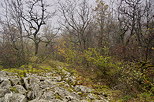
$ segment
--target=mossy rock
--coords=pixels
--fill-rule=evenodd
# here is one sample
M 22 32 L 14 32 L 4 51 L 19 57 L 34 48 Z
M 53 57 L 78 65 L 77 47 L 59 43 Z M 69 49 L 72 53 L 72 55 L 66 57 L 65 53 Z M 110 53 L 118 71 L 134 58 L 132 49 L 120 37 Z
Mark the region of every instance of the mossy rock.
M 54 94 L 54 95 L 56 99 L 58 99 L 62 100 L 63 99 L 61 95 L 57 93 Z
M 19 93 L 19 92 L 16 87 L 10 87 L 10 91 L 15 93 Z

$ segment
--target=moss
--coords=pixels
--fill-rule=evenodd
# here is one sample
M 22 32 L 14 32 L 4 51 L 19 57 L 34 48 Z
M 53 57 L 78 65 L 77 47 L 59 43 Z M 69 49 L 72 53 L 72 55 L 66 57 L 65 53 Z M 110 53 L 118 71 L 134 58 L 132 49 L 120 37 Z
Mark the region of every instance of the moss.
M 16 87 L 10 87 L 10 91 L 17 93 L 19 93 L 19 92 Z
M 62 100 L 62 96 L 57 93 L 53 95 L 56 97 L 54 98 Z
M 4 67 L 0 65 L 0 72 L 3 68 Z
M 154 101 L 153 98 L 154 94 L 153 94 L 150 92 L 145 92 L 138 95 L 138 96 L 140 100 L 144 100 L 146 102 L 150 102 Z
M 68 72 L 72 75 L 77 75 L 77 71 L 75 69 L 71 68 L 63 67 L 64 70 Z
M 125 102 L 121 99 L 117 99 L 119 100 L 112 100 L 109 102 Z
M 26 75 L 26 73 L 32 73 L 41 75 L 39 74 L 43 73 L 51 72 L 55 71 L 57 75 L 63 76 L 62 77 L 63 79 L 63 81 L 66 75 L 63 71 L 64 70 L 68 71 L 68 69 L 66 68 L 68 65 L 64 63 L 56 61 L 54 61 L 50 60 L 52 61 L 47 61 L 47 62 L 42 64 L 38 64 L 32 63 L 27 65 L 23 65 L 18 68 L 14 68 L 4 69 L 2 70 L 5 71 L 13 73 L 18 76 L 21 77 L 25 77 Z M 72 72 L 70 69 L 71 73 L 72 73 L 76 72 L 72 70 Z M 60 66 L 61 66 L 61 68 L 57 68 Z
M 5 71 L 10 72 L 20 77 L 25 77 L 26 75 L 26 70 L 23 70 L 15 68 L 10 68 L 12 69 L 3 69 L 3 71 Z
M 66 67 L 67 65 L 68 67 L 68 64 L 57 61 L 50 60 L 48 61 L 44 62 L 53 68 L 56 68 L 60 66 Z
M 87 97 L 88 93 L 81 92 L 77 92 L 79 96 L 80 95 L 82 97 Z
M 94 86 L 94 91 L 93 89 L 92 93 L 100 95 L 99 94 L 111 94 L 111 91 L 108 86 L 104 85 L 94 85 L 93 88 Z M 105 92 L 106 93 L 104 93 L 104 92 Z
M 78 95 L 82 96 L 83 92 L 78 92 Z
M 69 92 L 73 92 L 75 91 L 71 88 L 67 88 L 67 89 Z
M 126 102 L 132 98 L 133 97 L 129 95 L 125 95 L 127 96 L 122 97 L 122 100 Z
M 38 65 L 37 64 L 37 68 L 34 64 L 30 64 L 28 65 L 22 65 L 22 66 L 18 68 L 14 68 L 4 69 L 2 70 L 5 71 L 13 73 L 13 74 L 18 76 L 21 77 L 26 77 L 26 73 L 40 74 L 43 73 L 51 72 L 52 70 L 52 68 L 50 66 L 46 65 L 40 65 L 42 64 Z
M 59 87 L 63 87 L 65 89 L 70 92 L 76 92 L 76 91 L 72 86 L 72 85 L 67 84 L 70 86 L 66 86 L 65 83 L 58 83 Z

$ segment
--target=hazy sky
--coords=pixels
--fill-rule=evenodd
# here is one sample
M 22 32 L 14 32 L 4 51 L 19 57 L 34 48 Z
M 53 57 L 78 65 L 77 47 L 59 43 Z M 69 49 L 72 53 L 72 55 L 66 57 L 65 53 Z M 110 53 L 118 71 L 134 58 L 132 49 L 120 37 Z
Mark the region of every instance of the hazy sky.
M 3 15 L 2 10 L 3 12 L 2 5 L 1 4 L 4 3 L 5 0 L 0 0 L 0 15 L 0 17 L 2 13 Z M 51 5 L 57 4 L 55 3 L 59 0 L 44 0 L 48 2 L 46 3 L 53 4 Z M 91 4 L 89 5 L 95 6 L 96 4 L 96 0 L 86 0 Z M 105 2 L 109 1 L 111 0 L 102 0 Z M 64 1 L 66 0 L 62 0 L 60 1 Z M 27 0 L 22 0 L 25 1 Z M 53 9 L 55 9 L 54 7 Z M 51 8 L 51 10 L 52 10 L 52 9 Z
M 50 7 L 48 11 L 53 12 L 55 10 L 57 10 L 56 6 L 55 6 L 57 1 L 60 1 L 58 0 L 45 0 L 47 3 L 53 5 L 51 8 Z M 56 17 L 51 18 L 53 19 L 48 20 L 48 22 L 46 23 L 48 23 L 53 27 L 57 27 L 58 26 L 58 22 L 57 21 L 59 18 L 55 16 Z M 3 8 L 2 10 L 2 5 L 0 5 L 0 19 L 1 17 L 3 20 L 5 12 Z M 87 0 L 92 7 L 95 7 L 96 4 L 96 0 Z M 0 0 L 0 4 L 3 3 L 4 3 L 5 0 Z M 111 1 L 109 0 L 101 0 L 105 2 Z M 59 0 L 64 2 L 66 0 Z M 24 1 L 28 1 L 26 0 L 21 0 Z M 79 1 L 81 0 L 77 0 L 75 1 Z M 15 1 L 16 0 L 14 0 L 14 1 Z M 72 1 L 73 1 L 74 0 L 72 0 Z

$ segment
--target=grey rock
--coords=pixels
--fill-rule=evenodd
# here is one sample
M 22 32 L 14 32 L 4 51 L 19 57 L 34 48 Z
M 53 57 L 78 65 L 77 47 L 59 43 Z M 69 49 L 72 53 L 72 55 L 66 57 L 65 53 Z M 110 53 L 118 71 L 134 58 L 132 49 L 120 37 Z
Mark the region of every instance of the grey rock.
M 66 102 L 80 102 L 80 100 L 75 98 L 76 97 L 70 96 L 65 96 L 65 98 Z
M 1 79 L 1 81 L 0 88 L 7 89 L 9 89 L 11 86 L 11 84 L 9 80 L 7 79 Z
M 28 102 L 67 102 L 62 100 L 56 99 L 48 100 L 42 99 L 35 99 Z
M 48 102 L 65 102 L 65 101 L 58 99 L 54 99 L 50 101 Z
M 15 85 L 17 86 L 14 86 L 19 93 L 22 94 L 26 94 L 27 91 L 26 91 L 24 87 L 20 85 Z
M 60 96 L 65 97 L 65 96 L 70 94 L 71 93 L 64 88 L 60 87 L 58 87 L 53 88 L 55 89 L 55 94 L 59 94 Z
M 23 78 L 23 79 L 26 89 L 29 89 L 30 84 L 29 81 L 30 80 L 29 77 L 25 77 L 27 78 Z
M 106 99 L 102 96 L 100 99 L 100 96 L 95 96 L 97 95 L 90 93 L 94 90 L 90 88 L 82 85 L 78 85 L 74 86 L 76 82 L 76 77 L 72 76 L 71 73 L 68 72 L 60 67 L 60 73 L 55 71 L 48 73 L 42 74 L 44 73 L 38 74 L 26 74 L 26 76 L 21 78 L 18 77 L 13 74 L 0 71 L 0 102 L 89 102 L 89 100 L 92 102 L 108 102 L 107 97 Z M 80 94 L 84 93 L 83 94 L 83 95 Z M 62 77 L 61 75 L 62 72 Z M 32 101 L 27 101 L 30 100 Z
M 7 72 L 3 71 L 0 71 L 0 77 L 4 77 L 7 76 Z
M 52 81 L 58 82 L 62 80 L 61 76 L 54 76 L 56 77 L 52 77 Z
M 86 93 L 90 93 L 92 90 L 92 89 L 85 86 L 80 85 L 76 85 L 74 89 L 77 91 L 81 91 Z
M 38 84 L 35 84 L 31 85 L 31 90 L 28 92 L 27 97 L 31 99 L 35 99 L 36 98 L 41 97 L 42 93 L 42 89 L 41 91 L 40 88 Z
M 80 102 L 90 102 L 87 100 L 80 100 Z
M 40 82 L 40 78 L 39 80 L 36 76 L 32 77 L 30 79 L 30 84 L 32 85 Z
M 15 78 L 10 78 L 10 80 L 14 85 L 18 85 L 21 84 L 20 79 L 18 78 L 13 77 Z
M 71 74 L 63 69 L 62 68 L 62 72 L 67 76 L 65 77 L 70 77 L 71 75 Z
M 108 102 L 110 101 L 104 100 L 94 100 L 91 102 Z
M 75 77 L 72 76 L 70 77 L 65 78 L 65 79 L 68 84 L 75 85 L 76 82 Z
M 0 98 L 4 97 L 6 93 L 10 93 L 11 92 L 7 89 L 0 89 Z M 0 102 L 1 102 L 1 101 L 0 100 Z
M 42 96 L 40 97 L 43 99 L 47 100 L 51 100 L 55 98 L 54 93 L 53 91 L 48 91 L 50 92 L 44 92 Z
M 21 94 L 13 93 L 8 93 L 10 94 L 6 94 L 4 98 L 4 102 L 27 102 L 27 100 L 25 96 Z
M 56 87 L 57 86 L 57 82 L 52 82 L 54 81 L 48 79 L 44 81 L 39 83 L 40 88 L 44 89 L 47 88 L 52 87 Z
M 93 94 L 91 93 L 87 95 L 87 99 L 93 100 L 98 98 Z
M 35 97 L 32 96 L 32 91 L 28 91 L 27 96 L 27 98 L 31 100 L 35 98 Z
M 81 100 L 81 96 L 80 96 L 75 92 L 71 92 L 70 95 L 77 99 Z
M 5 96 L 6 93 L 10 93 L 11 92 L 7 89 L 0 89 L 0 98 Z M 1 101 L 0 100 L 0 102 L 1 102 Z
M 28 102 L 52 102 L 47 100 L 42 99 L 35 99 Z
M 0 97 L 0 102 L 5 102 L 4 99 L 4 97 L 2 97 L 1 99 Z
M 0 78 L 0 82 L 1 84 L 4 80 L 8 80 L 8 77 L 1 76 Z

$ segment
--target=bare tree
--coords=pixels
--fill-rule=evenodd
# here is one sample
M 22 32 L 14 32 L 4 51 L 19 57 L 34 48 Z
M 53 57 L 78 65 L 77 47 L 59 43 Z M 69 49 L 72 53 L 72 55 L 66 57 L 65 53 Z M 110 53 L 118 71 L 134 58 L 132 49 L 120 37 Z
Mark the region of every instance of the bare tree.
M 152 51 L 151 50 L 154 45 L 154 32 L 153 28 L 154 24 L 154 18 L 153 20 L 154 16 L 154 12 L 153 11 L 154 5 L 152 5 L 152 1 L 146 0 L 145 7 L 145 13 L 144 18 L 145 16 L 145 23 L 143 24 L 147 27 L 145 27 L 146 29 L 144 36 L 144 45 L 146 49 L 145 52 L 145 60 L 148 60 L 150 56 L 150 54 Z
M 31 0 L 26 2 L 27 4 L 27 10 L 26 12 L 22 14 L 23 22 L 24 29 L 25 29 L 28 35 L 26 36 L 34 42 L 35 48 L 35 55 L 37 55 L 38 54 L 39 44 L 41 42 L 41 38 L 40 31 L 42 26 L 45 25 L 47 20 L 51 17 L 51 15 L 47 10 L 46 8 L 50 5 L 47 5 L 45 2 L 45 0 L 37 0 L 33 1 Z
M 138 43 L 139 44 L 141 45 L 141 38 L 142 34 L 141 31 L 141 27 L 140 22 L 141 24 L 141 17 L 144 15 L 140 13 L 142 13 L 141 2 L 141 0 L 121 0 L 120 2 L 119 11 L 120 15 L 119 17 L 120 25 L 124 28 L 120 29 L 123 30 L 123 34 L 122 32 L 121 37 L 123 39 L 125 38 L 123 38 L 126 32 L 129 31 L 130 31 L 130 34 L 126 42 L 127 43 L 129 42 L 130 38 L 134 35 L 138 36 L 137 37 Z
M 1 20 L 1 25 L 3 29 L 3 31 L 5 34 L 10 35 L 10 38 L 12 39 L 10 39 L 13 44 L 13 46 L 14 46 L 16 50 L 22 50 L 23 52 L 23 42 L 22 31 L 21 18 L 20 14 L 22 10 L 21 5 L 18 0 L 16 1 L 9 0 L 5 0 L 2 7 L 3 7 L 5 13 L 3 18 L 5 19 L 3 20 Z M 19 41 L 20 40 L 21 47 L 20 49 L 18 45 L 18 48 L 16 45 L 16 41 Z
M 133 42 L 137 43 L 137 45 L 140 49 L 137 50 L 141 52 L 141 56 L 145 56 L 146 61 L 149 54 L 149 50 L 151 49 L 151 45 L 153 37 L 152 38 L 153 32 L 154 31 L 150 30 L 151 28 L 152 21 L 153 15 L 152 10 L 152 6 L 149 0 L 143 1 L 145 0 L 120 0 L 120 6 L 118 8 L 119 15 L 118 17 L 120 29 L 120 38 L 123 44 L 124 42 L 126 46 L 127 45 L 131 42 L 133 45 Z M 145 51 L 147 52 L 143 53 L 145 49 L 147 50 Z
M 88 33 L 87 35 L 86 31 L 91 21 L 91 14 L 90 10 L 91 10 L 89 5 L 88 4 L 87 0 L 82 0 L 81 3 L 77 3 L 75 0 L 71 1 L 72 0 L 66 0 L 65 4 L 61 2 L 59 2 L 59 9 L 61 13 L 62 17 L 62 19 L 65 21 L 60 23 L 64 26 L 62 27 L 64 27 L 70 32 L 71 32 L 72 35 L 77 38 L 77 42 L 81 48 L 83 50 L 87 49 L 88 45 L 87 46 L 88 42 L 87 40 L 88 36 Z
M 26 60 L 28 53 L 26 53 L 28 46 L 26 41 L 29 39 L 30 39 L 34 42 L 35 48 L 35 55 L 39 54 L 38 53 L 39 46 L 40 42 L 51 43 L 50 39 L 43 37 L 42 26 L 45 25 L 47 20 L 55 14 L 55 12 L 53 13 L 48 12 L 47 10 L 50 6 L 46 4 L 45 0 L 25 0 L 27 1 L 19 0 L 4 0 L 2 4 L 3 10 L 4 14 L 3 12 L 2 19 L 0 20 L 1 28 L 1 35 L 2 33 L 1 40 L 1 48 L 4 50 L 0 52 L 4 52 L 2 57 L 8 61 L 9 63 L 9 59 L 15 64 L 14 62 L 18 62 L 16 61 L 17 59 L 20 65 L 19 66 L 27 62 L 26 61 Z M 13 61 L 11 57 L 6 57 L 9 56 L 13 56 L 14 60 Z M 14 64 L 9 64 L 12 65 Z
M 97 7 L 96 5 L 94 12 L 95 10 L 96 16 L 95 14 L 96 23 L 98 30 L 97 28 L 98 33 L 98 37 L 97 35 L 98 41 L 98 48 L 101 48 L 99 49 L 104 48 L 102 47 L 106 44 L 102 44 L 108 41 L 106 40 L 108 39 L 107 32 L 108 21 L 109 17 L 108 19 L 109 15 L 109 10 L 107 9 L 109 9 L 108 5 L 106 5 L 102 0 L 98 0 L 96 1 L 97 5 Z
M 26 63 L 25 62 L 24 46 L 23 39 L 23 34 L 21 18 L 22 7 L 20 1 L 21 0 L 12 1 L 14 0 L 4 0 L 2 5 L 3 13 L 4 11 L 3 16 L 0 23 L 1 23 L 1 27 L 2 29 L 1 31 L 3 35 L 3 45 L 6 46 L 6 44 L 9 45 L 7 44 L 11 45 L 10 51 L 12 47 L 13 50 L 15 50 L 16 56 L 19 62 L 20 61 L 21 61 L 20 64 Z M 7 47 L 6 48 L 7 50 Z

